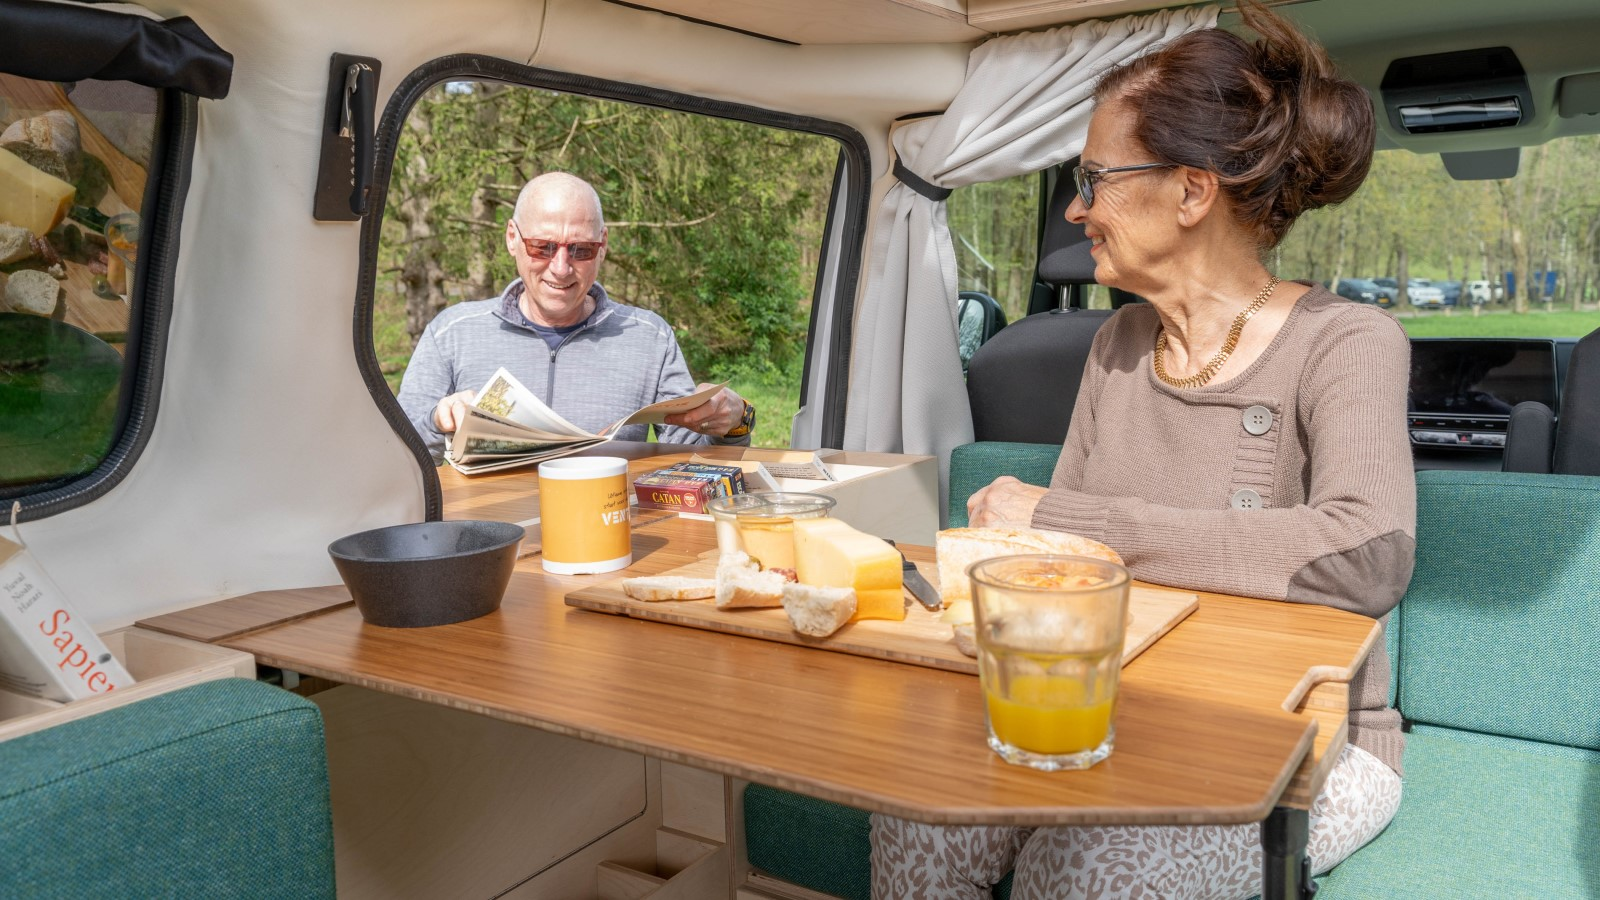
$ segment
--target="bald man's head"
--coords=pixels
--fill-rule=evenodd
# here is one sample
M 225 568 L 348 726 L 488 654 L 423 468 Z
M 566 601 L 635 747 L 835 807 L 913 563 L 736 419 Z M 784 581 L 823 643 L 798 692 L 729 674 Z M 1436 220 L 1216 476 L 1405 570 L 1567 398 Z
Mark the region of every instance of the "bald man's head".
M 521 224 L 527 224 L 537 211 L 546 212 L 561 211 L 569 215 L 576 214 L 591 219 L 597 229 L 604 229 L 603 213 L 600 198 L 592 186 L 584 180 L 566 172 L 549 172 L 536 177 L 527 183 L 519 193 L 512 216 Z
M 515 261 L 524 288 L 519 302 L 524 315 L 535 324 L 562 328 L 582 321 L 592 309 L 587 293 L 594 284 L 605 255 L 606 229 L 598 196 L 590 184 L 568 173 L 552 172 L 533 179 L 521 191 L 511 219 L 506 226 L 505 247 Z M 583 245 L 575 252 L 574 245 Z

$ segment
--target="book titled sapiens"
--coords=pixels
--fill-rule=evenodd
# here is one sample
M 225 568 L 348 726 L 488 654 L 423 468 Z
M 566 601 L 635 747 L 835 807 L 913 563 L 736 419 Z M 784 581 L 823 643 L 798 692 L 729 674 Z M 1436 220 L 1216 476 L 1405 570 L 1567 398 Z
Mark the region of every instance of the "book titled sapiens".
M 0 536 L 0 688 L 34 697 L 65 702 L 104 694 L 135 682 L 91 627 L 70 605 L 65 595 L 17 536 L 16 542 Z
M 583 430 L 564 419 L 501 367 L 478 393 L 450 440 L 445 458 L 450 465 L 467 475 L 527 465 L 570 454 L 610 440 L 622 426 L 634 424 L 663 424 L 667 415 L 689 411 L 703 404 L 724 387 L 726 382 L 705 388 L 690 395 L 663 400 L 636 411 L 596 434 Z

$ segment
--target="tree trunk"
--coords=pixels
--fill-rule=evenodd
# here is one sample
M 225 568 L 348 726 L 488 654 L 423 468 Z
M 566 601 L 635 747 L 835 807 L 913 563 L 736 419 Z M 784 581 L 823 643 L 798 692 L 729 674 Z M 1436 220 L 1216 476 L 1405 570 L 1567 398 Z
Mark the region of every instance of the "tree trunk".
M 1528 299 L 1532 288 L 1532 277 L 1530 255 L 1520 226 L 1513 225 L 1511 229 L 1511 246 L 1516 284 L 1515 295 L 1512 299 L 1514 312 L 1518 314 L 1528 313 L 1529 307 Z
M 1394 246 L 1396 278 L 1398 289 L 1397 307 L 1410 303 L 1408 282 L 1409 278 L 1408 257 L 1406 249 L 1404 236 L 1398 232 L 1394 232 Z

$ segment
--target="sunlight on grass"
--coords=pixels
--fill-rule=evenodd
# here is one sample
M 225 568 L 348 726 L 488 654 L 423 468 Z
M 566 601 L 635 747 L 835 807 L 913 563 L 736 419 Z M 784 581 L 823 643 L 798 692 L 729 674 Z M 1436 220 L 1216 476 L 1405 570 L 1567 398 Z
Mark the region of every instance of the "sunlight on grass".
M 1600 327 L 1600 310 L 1573 311 L 1569 309 L 1547 312 L 1536 308 L 1524 314 L 1501 311 L 1485 312 L 1475 318 L 1470 311 L 1453 310 L 1447 314 L 1443 311 L 1419 311 L 1396 316 L 1412 337 L 1479 337 L 1540 338 L 1581 337 Z

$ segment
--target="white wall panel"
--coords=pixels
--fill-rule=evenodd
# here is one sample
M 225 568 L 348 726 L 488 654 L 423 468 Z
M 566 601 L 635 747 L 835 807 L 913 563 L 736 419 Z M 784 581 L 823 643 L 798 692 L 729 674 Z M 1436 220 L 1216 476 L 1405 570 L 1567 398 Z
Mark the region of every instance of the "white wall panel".
M 869 137 L 876 170 L 886 167 L 883 136 L 893 116 L 943 106 L 958 87 L 965 68 L 966 45 L 790 47 L 593 0 L 556 0 L 543 38 L 544 8 L 527 0 L 339 0 L 180 0 L 151 7 L 162 16 L 189 15 L 237 59 L 232 89 L 225 101 L 202 101 L 194 175 L 186 207 L 164 386 L 151 441 L 127 478 L 105 497 L 83 508 L 23 526 L 31 547 L 91 620 L 104 629 L 140 617 L 252 591 L 337 582 L 324 548 L 331 540 L 356 530 L 421 519 L 421 481 L 413 460 L 372 403 L 352 357 L 351 323 L 360 230 L 358 223 L 316 223 L 310 216 L 329 54 L 340 51 L 381 58 L 380 109 L 399 80 L 427 61 L 452 53 L 477 53 L 848 122 Z

